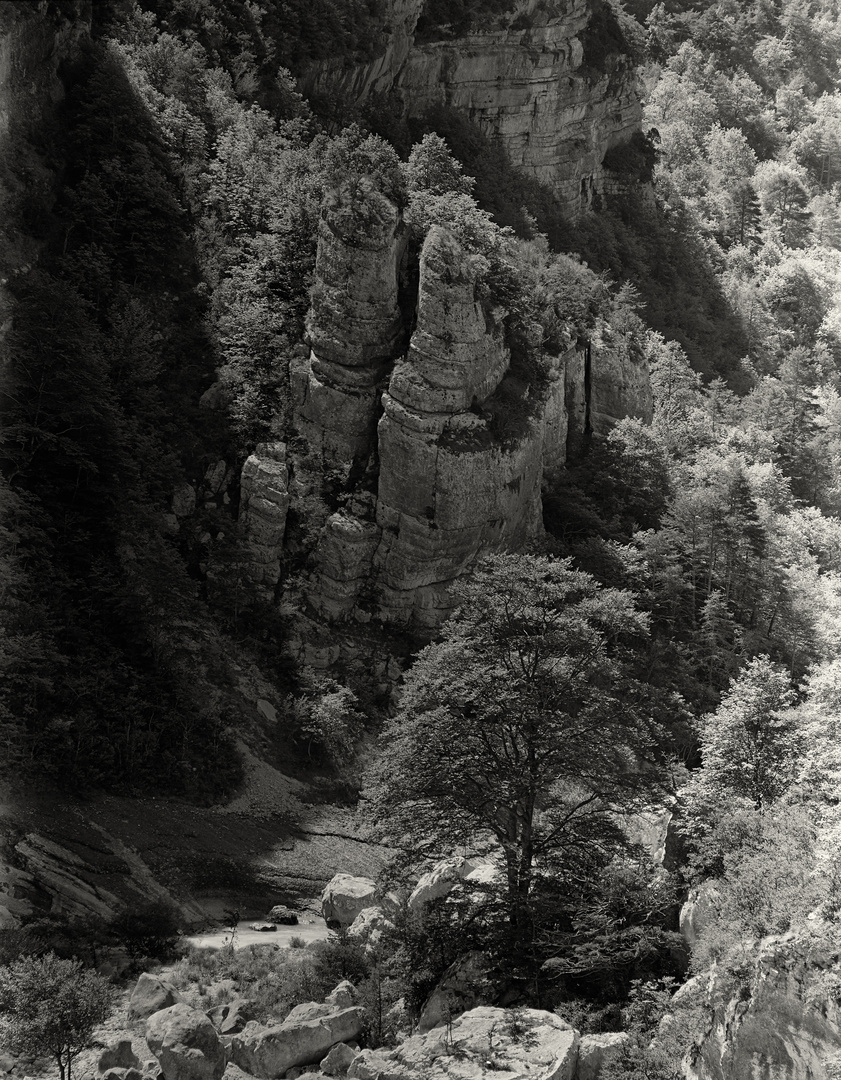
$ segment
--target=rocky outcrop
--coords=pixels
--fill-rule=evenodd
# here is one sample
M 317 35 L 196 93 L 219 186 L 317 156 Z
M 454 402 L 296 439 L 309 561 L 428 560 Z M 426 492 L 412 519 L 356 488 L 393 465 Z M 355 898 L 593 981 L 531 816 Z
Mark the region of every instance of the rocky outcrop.
M 174 905 L 170 894 L 158 884 L 148 867 L 135 853 L 104 830 L 71 816 L 65 825 L 67 835 L 57 827 L 50 838 L 33 830 L 9 847 L 10 862 L 0 859 L 0 928 L 10 929 L 36 914 L 63 915 L 72 920 L 109 919 L 128 904 L 154 900 Z M 6 839 L 0 831 L 0 844 Z
M 583 1035 L 580 1040 L 575 1080 L 599 1080 L 604 1066 L 619 1059 L 629 1042 L 629 1035 L 624 1032 L 612 1032 L 600 1034 Z
M 376 904 L 378 896 L 376 883 L 372 879 L 340 873 L 335 875 L 324 889 L 321 898 L 322 915 L 327 924 L 349 927 L 363 910 Z
M 723 971 L 713 975 L 709 987 L 710 1015 L 708 1027 L 684 1062 L 684 1074 L 690 1080 L 824 1080 L 835 1074 L 830 1067 L 841 1063 L 841 1007 L 831 987 L 838 984 L 838 949 L 798 941 L 790 934 L 780 938 L 770 938 L 746 948 L 745 965 L 751 973 L 740 980 Z
M 227 1064 L 225 1047 L 216 1029 L 205 1014 L 182 1003 L 153 1014 L 147 1021 L 146 1040 L 150 1050 L 156 1057 L 167 1080 L 221 1080 Z
M 364 655 L 369 663 L 380 647 L 386 665 L 396 629 L 414 638 L 434 632 L 452 608 L 451 585 L 486 552 L 519 549 L 542 534 L 541 485 L 592 433 L 603 434 L 623 415 L 652 416 L 647 368 L 616 331 L 546 360 L 546 374 L 532 384 L 517 377 L 509 346 L 508 312 L 494 305 L 485 277 L 487 261 L 468 252 L 448 230 L 435 224 L 426 235 L 419 258 L 416 302 L 402 283 L 412 279 L 405 271 L 406 230 L 398 210 L 365 179 L 328 197 L 320 224 L 316 276 L 308 322 L 311 351 L 290 365 L 296 434 L 289 447 L 261 445 L 242 471 L 242 518 L 251 553 L 250 578 L 258 588 L 273 592 L 280 572 L 287 508 L 296 524 L 285 544 L 295 560 L 306 554 L 306 569 L 282 597 L 304 662 L 318 668 Z
M 434 629 L 450 609 L 449 588 L 481 552 L 519 547 L 542 530 L 540 490 L 546 455 L 555 463 L 564 459 L 562 448 L 552 441 L 566 433 L 558 418 L 563 409 L 564 380 L 557 376 L 522 437 L 505 444 L 495 437 L 482 407 L 503 380 L 510 363 L 500 313 L 487 309 L 479 295 L 477 263 L 443 227 L 431 228 L 421 253 L 417 322 L 406 357 L 395 362 L 386 388 L 378 397 L 383 413 L 376 430 L 376 453 L 379 469 L 376 494 L 362 490 L 325 520 L 315 553 L 316 572 L 311 579 L 306 599 L 326 622 L 382 620 L 386 624 Z M 311 396 L 299 397 L 300 428 L 309 446 L 347 472 L 368 450 L 370 416 L 376 404 L 371 397 L 363 424 L 356 397 L 351 396 L 344 425 L 339 411 L 317 412 L 309 406 Z M 312 387 L 319 366 L 316 350 L 333 341 L 335 330 L 313 333 L 314 347 L 308 386 Z M 370 358 L 355 340 L 352 326 L 348 355 Z M 334 367 L 340 354 L 338 346 L 330 345 Z M 315 328 L 319 318 L 317 306 L 311 319 Z M 342 429 L 342 444 L 331 432 Z M 344 399 L 332 398 L 337 411 Z
M 419 912 L 431 901 L 447 896 L 459 882 L 467 882 L 476 885 L 491 885 L 498 877 L 499 869 L 495 863 L 487 859 L 480 858 L 470 859 L 462 857 L 455 857 L 438 862 L 430 871 L 422 875 L 408 899 L 408 909 L 413 912 Z
M 243 465 L 241 480 L 240 520 L 245 532 L 245 549 L 250 556 L 245 576 L 270 600 L 280 575 L 280 565 L 289 501 L 285 443 L 279 442 L 259 444 Z
M 689 948 L 693 948 L 703 930 L 718 918 L 721 897 L 714 881 L 705 881 L 700 886 L 691 888 L 686 901 L 681 908 L 679 916 L 679 927 L 681 935 Z
M 131 1019 L 146 1019 L 159 1012 L 182 1002 L 181 994 L 169 983 L 148 972 L 144 972 L 139 977 L 130 997 L 128 1011 Z
M 360 103 L 373 94 L 394 91 L 410 114 L 420 115 L 435 105 L 456 108 L 499 142 L 514 165 L 550 188 L 571 217 L 577 216 L 606 185 L 602 162 L 609 149 L 628 140 L 640 125 L 641 107 L 632 65 L 621 51 L 621 33 L 611 9 L 600 0 L 513 0 L 501 14 L 480 16 L 480 23 L 454 40 L 445 29 L 418 23 L 423 0 L 391 0 L 383 51 L 374 61 L 354 69 L 331 61 L 314 67 L 303 81 L 303 91 Z
M 408 232 L 396 207 L 375 190 L 371 182 L 364 180 L 328 195 L 322 213 L 311 311 L 308 325 L 312 352 L 307 363 L 292 367 L 296 425 L 322 473 L 335 471 L 345 479 L 352 468 L 364 466 L 375 446 L 380 395 L 394 361 L 404 347 L 404 330 L 398 303 L 398 277 Z
M 270 1027 L 251 1022 L 240 1034 L 233 1036 L 230 1051 L 230 1061 L 253 1076 L 267 1080 L 282 1076 L 296 1066 L 318 1062 L 334 1044 L 356 1040 L 361 1031 L 366 1010 L 359 1007 L 339 1008 L 325 1004 L 307 1003 L 296 1008 L 282 1024 Z
M 413 1036 L 391 1051 L 363 1050 L 351 1063 L 347 1075 L 358 1080 L 417 1080 L 420 1076 L 426 1080 L 476 1080 L 497 1074 L 512 1080 L 574 1080 L 578 1050 L 579 1034 L 553 1014 L 533 1009 L 509 1010 L 481 1006 L 463 1014 L 448 1027 Z
M 418 1024 L 420 1031 L 428 1031 L 443 1024 L 448 1024 L 456 1017 L 473 1008 L 482 1002 L 493 998 L 492 985 L 489 976 L 489 966 L 486 955 L 479 951 L 473 951 L 460 958 L 445 971 L 439 983 L 429 996 L 423 1007 Z

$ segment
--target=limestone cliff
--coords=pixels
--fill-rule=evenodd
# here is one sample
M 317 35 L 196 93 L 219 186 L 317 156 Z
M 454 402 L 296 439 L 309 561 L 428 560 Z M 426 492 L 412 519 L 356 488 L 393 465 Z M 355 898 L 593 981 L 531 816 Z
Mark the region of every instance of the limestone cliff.
M 422 23 L 423 0 L 391 0 L 383 53 L 372 62 L 354 69 L 335 63 L 319 64 L 302 81 L 303 91 L 359 104 L 374 94 L 394 92 L 410 115 L 420 115 L 433 105 L 456 108 L 501 143 L 512 163 L 553 190 L 568 215 L 574 218 L 604 187 L 603 159 L 608 150 L 628 140 L 640 126 L 641 108 L 633 69 L 625 54 L 613 11 L 600 0 L 512 0 L 505 14 L 487 18 L 465 35 L 450 40 Z
M 832 987 L 837 986 L 838 950 L 796 939 L 791 933 L 781 938 L 769 938 L 758 944 L 746 944 L 745 967 L 751 972 L 738 985 L 723 973 L 713 974 L 710 989 L 711 1008 L 708 1027 L 685 1062 L 685 1074 L 689 1080 L 823 1080 L 836 1075 L 841 1059 L 841 1009 Z
M 264 445 L 247 461 L 243 474 L 243 519 L 252 554 L 251 579 L 260 590 L 274 590 L 284 559 L 307 560 L 285 600 L 308 662 L 320 666 L 371 648 L 359 636 L 401 629 L 424 635 L 438 626 L 450 608 L 450 586 L 484 552 L 519 548 L 542 534 L 541 483 L 594 432 L 603 434 L 617 418 L 630 414 L 650 419 L 651 403 L 646 365 L 619 341 L 596 336 L 586 348 L 573 347 L 548 361 L 549 371 L 540 386 L 521 386 L 511 374 L 505 310 L 495 307 L 481 278 L 484 259 L 468 253 L 446 228 L 432 226 L 419 255 L 417 297 L 411 311 L 405 302 L 406 229 L 396 208 L 365 184 L 347 186 L 326 199 L 321 226 L 309 330 L 311 351 L 292 366 L 296 435 L 289 446 Z M 520 396 L 522 419 L 515 435 L 501 436 L 496 419 L 512 402 L 499 391 Z M 295 527 L 284 543 L 287 508 L 294 516 Z

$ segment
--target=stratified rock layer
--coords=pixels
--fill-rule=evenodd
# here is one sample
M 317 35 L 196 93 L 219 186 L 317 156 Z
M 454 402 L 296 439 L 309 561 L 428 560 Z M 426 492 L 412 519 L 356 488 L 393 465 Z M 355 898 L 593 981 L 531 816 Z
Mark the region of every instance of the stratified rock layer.
M 841 1010 L 835 996 L 819 990 L 822 972 L 833 967 L 837 979 L 837 949 L 829 956 L 803 942 L 799 945 L 788 935 L 782 939 L 767 939 L 755 946 L 750 982 L 739 984 L 725 974 L 713 978 L 711 988 L 712 1011 L 709 1027 L 683 1065 L 687 1080 L 826 1080 L 834 1074 L 829 1066 L 841 1060 Z
M 406 234 L 398 210 L 364 181 L 328 198 L 321 223 L 313 302 L 308 321 L 311 353 L 292 367 L 295 437 L 287 454 L 282 444 L 262 444 L 246 463 L 242 484 L 242 518 L 251 555 L 249 573 L 257 589 L 273 590 L 280 572 L 287 507 L 294 512 L 295 534 L 286 540 L 296 558 L 307 555 L 306 569 L 283 599 L 305 663 L 321 668 L 365 654 L 371 661 L 379 633 L 381 656 L 390 655 L 383 638 L 398 628 L 414 635 L 434 632 L 452 608 L 451 586 L 483 553 L 519 549 L 542 534 L 541 488 L 545 477 L 565 464 L 568 446 L 575 450 L 628 414 L 650 419 L 651 401 L 645 362 L 634 358 L 622 340 L 602 340 L 547 359 L 547 377 L 530 386 L 512 374 L 504 310 L 494 307 L 482 276 L 486 261 L 468 253 L 451 233 L 438 225 L 429 230 L 420 253 L 415 323 L 410 339 L 401 312 L 400 285 Z
M 392 364 L 403 347 L 404 331 L 398 304 L 398 272 L 405 248 L 407 231 L 396 207 L 364 180 L 327 196 L 320 223 L 315 284 L 308 327 L 312 351 L 308 363 L 294 367 L 292 373 L 297 427 L 306 440 L 310 452 L 320 458 L 323 468 L 335 469 L 346 475 L 354 463 L 364 462 L 373 450 L 380 394 Z
M 474 31 L 450 40 L 423 40 L 415 32 L 423 0 L 392 0 L 387 16 L 384 51 L 374 60 L 354 69 L 330 61 L 313 68 L 303 83 L 306 92 L 332 93 L 343 100 L 361 102 L 372 95 L 395 89 L 411 114 L 421 115 L 434 105 L 455 108 L 498 140 L 512 163 L 552 189 L 570 217 L 589 206 L 594 193 L 604 191 L 603 157 L 609 149 L 628 140 L 640 126 L 641 108 L 631 63 L 609 44 L 617 28 L 605 22 L 613 17 L 599 0 L 512 0 L 505 13 L 481 16 Z M 436 36 L 447 39 L 446 30 Z

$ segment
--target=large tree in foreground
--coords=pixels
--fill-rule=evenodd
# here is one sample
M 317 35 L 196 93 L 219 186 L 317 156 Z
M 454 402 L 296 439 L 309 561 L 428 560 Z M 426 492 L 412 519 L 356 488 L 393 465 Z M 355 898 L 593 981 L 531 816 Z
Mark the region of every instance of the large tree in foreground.
M 610 810 L 625 804 L 645 786 L 645 761 L 656 748 L 646 688 L 628 676 L 626 645 L 647 632 L 646 619 L 627 592 L 600 588 L 588 574 L 572 569 L 570 560 L 499 554 L 488 559 L 458 590 L 459 608 L 442 629 L 440 640 L 424 649 L 408 675 L 398 712 L 387 730 L 385 746 L 372 775 L 368 792 L 381 835 L 418 858 L 446 855 L 459 845 L 499 851 L 505 866 L 505 902 L 514 937 L 522 940 L 529 932 L 535 876 L 544 869 L 577 861 L 580 847 L 605 841 Z

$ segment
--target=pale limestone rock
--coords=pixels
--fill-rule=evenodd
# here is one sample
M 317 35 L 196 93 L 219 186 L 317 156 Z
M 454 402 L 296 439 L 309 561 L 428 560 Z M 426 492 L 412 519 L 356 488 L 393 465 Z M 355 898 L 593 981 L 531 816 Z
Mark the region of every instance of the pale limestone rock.
M 427 1033 L 413 1036 L 391 1051 L 363 1050 L 350 1065 L 347 1076 L 359 1080 L 459 1080 L 485 1080 L 492 1075 L 509 1080 L 574 1080 L 578 1050 L 579 1034 L 553 1014 L 539 1010 L 523 1009 L 516 1012 L 499 1008 L 479 1007 L 458 1017 L 449 1030 L 437 1028 Z
M 324 889 L 321 898 L 322 913 L 326 923 L 350 927 L 361 911 L 375 904 L 378 896 L 376 884 L 371 878 L 357 877 L 341 873 L 334 876 Z
M 625 1031 L 581 1036 L 579 1046 L 577 1070 L 575 1074 L 575 1080 L 598 1080 L 605 1065 L 619 1058 L 630 1037 Z
M 642 354 L 636 355 L 619 333 L 612 333 L 609 340 L 605 334 L 595 335 L 590 348 L 591 360 L 589 421 L 595 435 L 606 435 L 619 420 L 630 415 L 650 424 L 653 414 L 653 401 L 647 360 Z
M 344 1076 L 356 1056 L 358 1051 L 344 1043 L 338 1043 L 331 1049 L 319 1065 L 320 1071 L 328 1076 Z
M 150 973 L 145 972 L 140 975 L 129 1000 L 129 1016 L 133 1019 L 146 1019 L 152 1015 L 182 1002 L 181 995 L 171 984 Z
M 440 1025 L 449 1023 L 453 1018 L 473 1008 L 483 1000 L 488 999 L 490 989 L 487 960 L 483 953 L 475 951 L 462 957 L 449 967 L 425 1003 L 418 1024 L 420 1031 L 428 1031 Z
M 477 272 L 476 260 L 467 254 L 447 229 L 433 225 L 426 237 L 421 254 L 417 325 L 406 362 L 397 365 L 389 385 L 389 393 L 409 410 L 425 413 L 457 413 L 469 409 L 472 403 L 482 403 L 498 385 L 508 365 L 509 359 L 500 322 L 488 327 L 488 317 L 476 294 Z
M 312 67 L 304 81 L 305 91 L 336 95 L 339 99 L 361 103 L 368 95 L 396 88 L 413 114 L 421 115 L 433 105 L 448 105 L 467 116 L 502 145 L 511 163 L 554 190 L 568 217 L 576 217 L 591 205 L 594 195 L 616 187 L 615 177 L 606 176 L 602 163 L 607 150 L 626 141 L 640 127 L 641 107 L 633 66 L 614 54 L 596 69 L 583 46 L 594 7 L 586 0 L 546 1 L 513 0 L 499 16 L 484 19 L 480 29 L 454 40 L 411 41 L 411 35 L 422 5 L 421 0 L 390 0 L 382 49 L 373 60 L 358 66 L 344 67 L 329 61 Z
M 290 366 L 296 427 L 326 470 L 334 469 L 346 476 L 354 462 L 365 461 L 374 449 L 379 396 L 393 362 L 404 347 L 404 330 L 398 302 L 398 272 L 409 234 L 396 207 L 365 179 L 330 194 L 326 199 L 320 223 L 316 265 L 316 284 L 307 324 L 312 351 L 308 362 L 298 361 Z
M 448 895 L 457 883 L 463 881 L 473 882 L 477 884 L 491 884 L 498 875 L 498 868 L 490 859 L 478 858 L 453 857 L 439 862 L 429 871 L 421 876 L 408 901 L 409 910 L 416 912 L 433 900 Z
M 342 980 L 325 998 L 325 1004 L 332 1006 L 345 1008 L 355 1004 L 357 995 L 353 984 L 348 980 Z
M 373 948 L 378 944 L 384 931 L 393 927 L 393 923 L 384 912 L 380 906 L 372 906 L 364 909 L 358 914 L 348 931 L 349 936 Z
M 690 948 L 695 945 L 701 932 L 709 925 L 717 919 L 721 898 L 714 881 L 706 881 L 699 886 L 690 890 L 688 898 L 681 908 L 679 919 L 679 928 L 681 935 L 686 943 Z
M 206 1013 L 208 1017 L 222 1036 L 231 1035 L 242 1031 L 248 1022 L 254 1019 L 254 1008 L 250 1000 L 240 997 L 236 997 L 231 1001 L 217 1006 Z
M 364 1009 L 359 1007 L 341 1008 L 310 1003 L 298 1007 L 281 1025 L 267 1027 L 253 1022 L 232 1039 L 229 1059 L 246 1072 L 263 1080 L 272 1080 L 283 1075 L 293 1067 L 319 1061 L 334 1044 L 355 1040 L 361 1032 L 364 1019 Z
M 103 1049 L 97 1061 L 97 1070 L 102 1074 L 113 1068 L 128 1069 L 134 1068 L 138 1070 L 141 1066 L 141 1062 L 133 1050 L 131 1039 L 125 1038 L 115 1041 Z
M 270 595 L 279 578 L 281 557 L 289 500 L 289 477 L 286 461 L 286 445 L 281 442 L 260 444 L 244 464 L 241 477 L 240 519 L 245 529 L 246 543 L 250 558 L 246 573 L 251 581 Z
M 768 938 L 753 944 L 752 970 L 748 983 L 737 984 L 726 973 L 712 973 L 709 982 L 710 1017 L 707 1028 L 683 1062 L 686 1080 L 829 1080 L 836 1073 L 828 1067 L 841 1061 L 841 1008 L 835 995 L 820 990 L 815 981 L 827 967 L 838 970 L 837 950 L 823 956 L 807 941 L 798 942 L 791 934 L 780 938 Z
M 146 1040 L 150 1050 L 158 1060 L 167 1080 L 220 1080 L 226 1068 L 226 1056 L 225 1047 L 216 1029 L 205 1014 L 181 1002 L 148 1017 L 146 1029 Z

